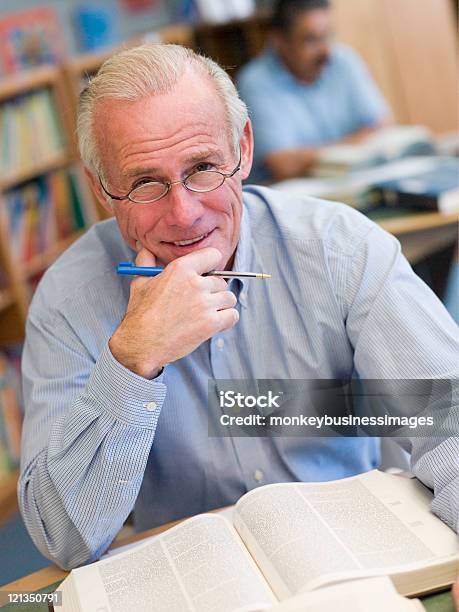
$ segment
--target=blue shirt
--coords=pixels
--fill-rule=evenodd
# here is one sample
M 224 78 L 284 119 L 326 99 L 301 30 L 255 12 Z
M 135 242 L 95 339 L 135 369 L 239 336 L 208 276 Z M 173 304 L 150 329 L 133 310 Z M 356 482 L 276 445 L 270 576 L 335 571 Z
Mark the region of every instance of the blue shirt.
M 287 68 L 274 50 L 270 49 L 246 65 L 238 74 L 237 84 L 241 96 L 248 106 L 254 132 L 255 147 L 254 168 L 251 177 L 253 181 L 271 178 L 263 162 L 267 155 L 274 152 L 290 149 L 316 147 L 338 141 L 361 128 L 374 126 L 391 112 L 359 56 L 349 48 L 342 46 L 334 46 L 329 59 L 317 80 L 310 84 L 297 80 Z
M 246 187 L 241 232 L 234 264 L 234 270 L 262 270 L 273 274 L 269 281 L 234 280 L 229 284 L 238 297 L 240 319 L 235 327 L 211 338 L 186 357 L 166 366 L 159 378 L 149 381 L 122 367 L 111 354 L 107 343 L 126 311 L 131 279 L 115 275 L 115 264 L 135 257 L 120 235 L 114 219 L 95 225 L 48 270 L 35 294 L 29 313 L 23 363 L 25 405 L 19 497 L 21 510 L 29 532 L 41 552 L 66 569 L 96 559 L 106 550 L 132 509 L 138 530 L 235 502 L 244 492 L 266 483 L 339 479 L 372 469 L 379 465 L 379 441 L 375 438 L 237 438 L 208 436 L 207 388 L 209 379 L 277 379 L 348 378 L 355 369 L 362 378 L 455 378 L 458 373 L 458 329 L 438 299 L 414 273 L 400 251 L 398 240 L 346 205 L 307 198 L 290 197 L 266 188 Z M 442 440 L 415 438 L 406 441 L 414 473 L 436 492 L 433 510 L 456 530 L 459 505 L 459 437 Z

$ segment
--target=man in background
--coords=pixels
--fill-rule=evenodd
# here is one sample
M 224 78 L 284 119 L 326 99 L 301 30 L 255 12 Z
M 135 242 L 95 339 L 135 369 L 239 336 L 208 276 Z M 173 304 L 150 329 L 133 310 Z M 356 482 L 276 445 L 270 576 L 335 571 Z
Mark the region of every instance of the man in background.
M 349 48 L 332 44 L 332 18 L 329 0 L 279 0 L 275 3 L 272 24 L 271 45 L 262 55 L 245 66 L 239 74 L 238 85 L 241 96 L 248 106 L 252 121 L 255 139 L 254 171 L 250 177 L 256 181 L 281 180 L 306 174 L 317 159 L 320 146 L 342 141 L 359 142 L 371 132 L 390 122 L 390 110 L 360 58 Z

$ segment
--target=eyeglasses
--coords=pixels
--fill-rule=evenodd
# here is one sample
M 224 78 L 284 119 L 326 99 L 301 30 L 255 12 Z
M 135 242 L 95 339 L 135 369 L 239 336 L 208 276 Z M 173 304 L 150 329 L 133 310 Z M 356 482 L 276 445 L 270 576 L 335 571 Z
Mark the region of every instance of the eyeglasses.
M 221 186 L 227 178 L 234 176 L 241 168 L 241 149 L 239 149 L 239 160 L 237 165 L 231 173 L 223 173 L 215 170 L 197 171 L 193 172 L 183 179 L 178 181 L 167 181 L 163 182 L 157 181 L 148 182 L 135 187 L 127 194 L 123 196 L 116 196 L 110 193 L 104 186 L 99 175 L 98 179 L 103 190 L 108 196 L 114 200 L 121 201 L 127 199 L 134 203 L 145 204 L 149 204 L 157 201 L 165 196 L 175 184 L 182 184 L 188 191 L 201 193 L 213 191 Z

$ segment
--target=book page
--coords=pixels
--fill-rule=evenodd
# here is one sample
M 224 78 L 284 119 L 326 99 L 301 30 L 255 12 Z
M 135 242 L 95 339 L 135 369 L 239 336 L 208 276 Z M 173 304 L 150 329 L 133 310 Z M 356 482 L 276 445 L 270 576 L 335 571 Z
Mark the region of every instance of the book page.
M 72 574 L 81 609 L 102 612 L 124 612 L 128 610 L 145 611 L 150 610 L 170 612 L 227 612 L 248 612 L 271 607 L 277 601 L 255 563 L 248 554 L 231 524 L 225 519 L 213 514 L 205 514 L 190 519 L 174 527 L 145 544 L 94 564 L 73 570 Z
M 429 512 L 429 503 L 432 496 L 419 482 L 375 471 L 338 481 L 319 483 L 294 483 L 269 485 L 246 494 L 235 506 L 234 525 L 277 596 L 282 600 L 302 590 L 308 590 L 339 580 L 391 572 L 400 568 L 406 570 L 437 562 L 439 558 L 451 557 L 458 552 L 457 535 Z
M 348 582 L 323 588 L 317 591 L 299 594 L 275 606 L 270 612 L 323 612 L 367 612 L 371 609 L 371 612 L 425 612 L 424 608 L 418 599 L 410 600 L 398 594 L 389 578 L 384 577 L 371 578 Z

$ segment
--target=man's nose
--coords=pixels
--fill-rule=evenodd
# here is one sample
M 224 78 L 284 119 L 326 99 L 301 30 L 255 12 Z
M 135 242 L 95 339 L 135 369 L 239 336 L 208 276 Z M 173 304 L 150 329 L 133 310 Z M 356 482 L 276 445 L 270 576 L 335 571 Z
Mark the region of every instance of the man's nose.
M 202 193 L 192 192 L 185 188 L 183 184 L 177 183 L 172 185 L 168 193 L 165 197 L 168 202 L 168 208 L 165 220 L 168 224 L 183 227 L 190 227 L 202 216 L 204 209 L 201 201 Z

